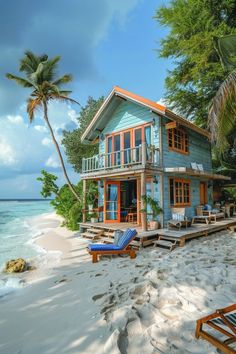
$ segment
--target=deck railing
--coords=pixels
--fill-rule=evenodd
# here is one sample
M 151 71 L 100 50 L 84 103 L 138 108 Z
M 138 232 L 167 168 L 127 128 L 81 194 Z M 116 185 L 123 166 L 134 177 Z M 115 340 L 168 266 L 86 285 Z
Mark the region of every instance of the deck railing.
M 89 173 L 104 170 L 123 168 L 134 165 L 142 165 L 144 166 L 148 164 L 155 166 L 159 166 L 160 162 L 159 149 L 153 146 L 149 146 L 144 143 L 139 146 L 125 149 L 113 152 L 97 155 L 87 158 L 82 158 L 82 173 Z

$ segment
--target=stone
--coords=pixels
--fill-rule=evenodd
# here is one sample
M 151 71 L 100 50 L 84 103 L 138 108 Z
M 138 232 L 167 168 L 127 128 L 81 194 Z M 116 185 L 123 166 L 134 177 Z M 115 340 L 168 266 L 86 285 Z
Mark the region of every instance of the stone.
M 14 273 L 23 272 L 27 270 L 28 270 L 28 266 L 26 261 L 22 258 L 18 258 L 18 259 L 8 261 L 7 263 L 6 261 L 5 272 L 10 273 Z

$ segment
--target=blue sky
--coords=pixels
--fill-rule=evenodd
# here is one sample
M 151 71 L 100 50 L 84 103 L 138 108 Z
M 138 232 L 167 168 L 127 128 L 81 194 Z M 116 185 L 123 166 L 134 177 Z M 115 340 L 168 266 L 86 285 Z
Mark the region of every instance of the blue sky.
M 71 73 L 74 78 L 73 83 L 67 86 L 73 90 L 72 97 L 84 105 L 89 95 L 97 98 L 102 95 L 107 95 L 114 84 L 146 97 L 158 101 L 164 94 L 164 80 L 171 65 L 170 61 L 158 58 L 159 41 L 167 34 L 167 29 L 160 26 L 153 18 L 158 7 L 168 3 L 168 1 L 140 0 L 121 0 L 117 1 L 103 0 L 66 0 L 52 0 L 39 2 L 35 0 L 10 0 L 1 3 L 0 21 L 1 25 L 0 42 L 0 198 L 35 198 L 40 197 L 40 184 L 36 181 L 41 169 L 45 169 L 58 175 L 60 185 L 64 182 L 61 174 L 57 157 L 48 132 L 39 113 L 32 125 L 28 123 L 25 103 L 28 92 L 5 78 L 5 72 L 17 73 L 18 63 L 27 48 L 38 54 L 46 53 L 52 56 L 61 54 L 60 73 Z M 62 129 L 76 128 L 76 118 L 78 111 L 78 106 L 71 107 L 64 104 L 52 104 L 49 109 L 49 116 L 58 139 L 60 140 Z M 69 175 L 75 183 L 80 177 L 68 166 Z

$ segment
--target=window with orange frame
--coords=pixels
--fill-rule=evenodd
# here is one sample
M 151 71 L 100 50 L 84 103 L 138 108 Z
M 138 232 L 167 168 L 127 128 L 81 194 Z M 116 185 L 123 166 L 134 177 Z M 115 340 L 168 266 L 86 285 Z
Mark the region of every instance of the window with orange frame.
M 177 207 L 184 206 L 189 206 L 191 205 L 190 192 L 190 180 L 187 179 L 171 178 L 169 180 L 169 189 L 170 205 L 173 206 Z

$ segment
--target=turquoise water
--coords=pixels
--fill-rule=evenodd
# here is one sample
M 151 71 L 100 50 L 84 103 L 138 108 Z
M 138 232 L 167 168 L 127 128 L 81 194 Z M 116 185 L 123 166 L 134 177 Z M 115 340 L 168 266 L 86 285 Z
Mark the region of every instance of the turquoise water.
M 30 241 L 36 236 L 40 234 L 40 231 L 29 225 L 30 217 L 52 212 L 53 210 L 49 201 L 0 201 L 0 270 L 7 260 L 20 257 L 28 259 L 38 254 L 37 250 Z

